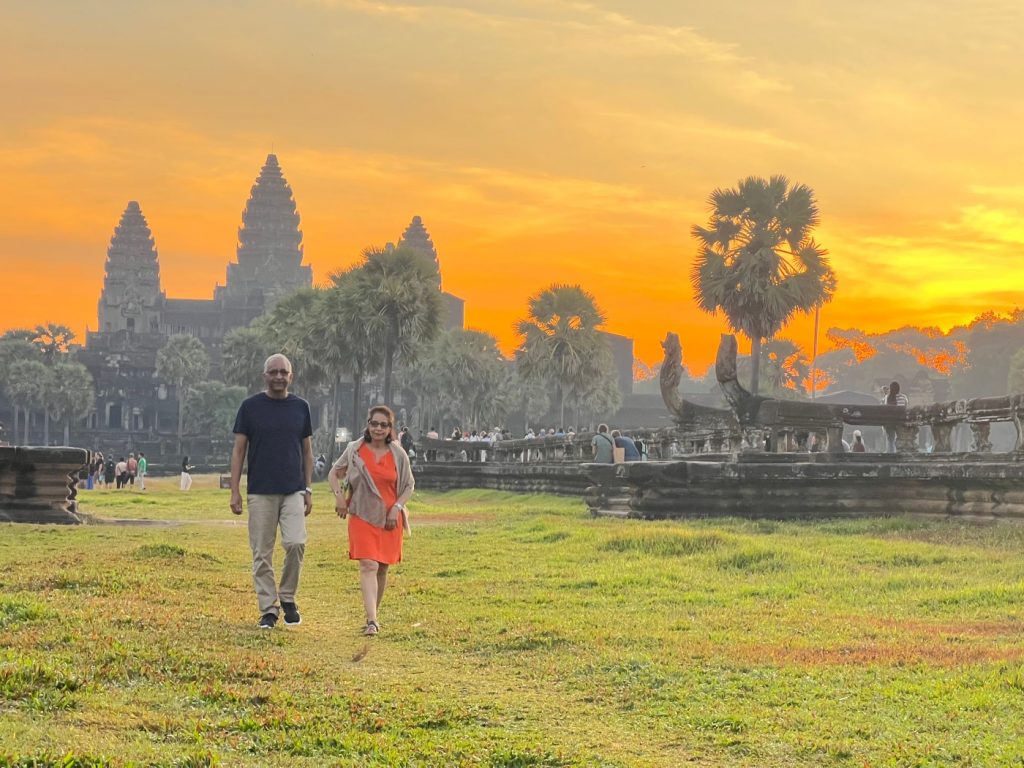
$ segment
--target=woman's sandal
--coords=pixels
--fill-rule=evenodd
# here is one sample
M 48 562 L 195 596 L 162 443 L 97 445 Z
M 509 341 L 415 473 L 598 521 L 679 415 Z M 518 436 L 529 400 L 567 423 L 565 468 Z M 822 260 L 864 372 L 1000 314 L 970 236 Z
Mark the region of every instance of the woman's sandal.
M 376 636 L 379 632 L 379 626 L 376 621 L 368 621 L 362 632 L 363 636 Z

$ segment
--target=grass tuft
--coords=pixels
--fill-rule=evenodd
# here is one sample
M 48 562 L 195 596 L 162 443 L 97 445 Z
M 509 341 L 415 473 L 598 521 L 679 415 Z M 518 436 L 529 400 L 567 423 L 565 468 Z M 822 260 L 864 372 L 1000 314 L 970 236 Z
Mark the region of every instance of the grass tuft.
M 718 569 L 726 571 L 738 571 L 749 574 L 759 574 L 772 573 L 784 570 L 786 565 L 782 557 L 774 551 L 760 549 L 746 548 L 721 558 L 717 561 Z
M 114 765 L 108 758 L 78 755 L 71 753 L 59 756 L 44 753 L 32 756 L 0 755 L 0 768 L 110 768 Z
M 40 620 L 47 617 L 47 610 L 42 604 L 28 599 L 18 599 L 0 598 L 0 630 L 16 624 Z
M 606 551 L 621 553 L 632 553 L 660 557 L 672 557 L 689 556 L 718 550 L 725 543 L 722 536 L 712 533 L 704 534 L 677 534 L 628 536 L 610 538 L 601 548 Z

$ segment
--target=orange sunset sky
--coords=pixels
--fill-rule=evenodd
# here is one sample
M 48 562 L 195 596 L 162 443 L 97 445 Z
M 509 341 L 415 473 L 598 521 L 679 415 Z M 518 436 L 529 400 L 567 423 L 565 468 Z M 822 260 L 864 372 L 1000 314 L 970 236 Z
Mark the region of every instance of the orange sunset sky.
M 816 237 L 829 249 L 839 282 L 837 297 L 822 312 L 822 326 L 883 330 L 909 324 L 951 327 L 989 309 L 1004 313 L 1022 302 L 1024 234 L 1024 4 L 1014 0 L 776 0 L 630 0 L 453 0 L 449 2 L 367 0 L 105 1 L 7 0 L 0 26 L 0 77 L 5 102 L 0 123 L 0 330 L 51 321 L 94 328 L 107 245 L 127 201 L 138 200 L 158 243 L 163 287 L 169 297 L 209 298 L 234 255 L 242 209 L 268 151 L 277 153 L 301 213 L 306 257 L 317 282 L 357 259 L 362 248 L 396 240 L 413 215 L 422 216 L 439 252 L 444 288 L 466 299 L 466 325 L 492 332 L 509 352 L 529 296 L 554 282 L 582 283 L 608 315 L 607 330 L 635 338 L 637 356 L 650 364 L 659 361 L 666 330 L 680 333 L 686 363 L 700 372 L 711 360 L 725 322 L 696 310 L 688 279 L 696 248 L 688 230 L 707 218 L 707 193 L 747 175 L 784 174 L 815 189 L 823 217 Z M 812 326 L 805 318 L 783 333 L 809 348 Z

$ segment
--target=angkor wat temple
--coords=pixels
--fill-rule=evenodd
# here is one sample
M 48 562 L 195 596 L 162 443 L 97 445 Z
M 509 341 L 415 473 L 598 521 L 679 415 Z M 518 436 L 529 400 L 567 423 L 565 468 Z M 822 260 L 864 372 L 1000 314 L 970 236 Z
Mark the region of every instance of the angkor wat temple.
M 215 286 L 211 300 L 168 298 L 161 286 L 159 257 L 154 238 L 138 202 L 129 202 L 116 227 L 107 252 L 103 290 L 98 303 L 98 329 L 87 333 L 85 348 L 77 355 L 94 376 L 97 390 L 95 413 L 88 420 L 88 435 L 81 435 L 76 442 L 90 448 L 126 450 L 129 444 L 136 449 L 158 441 L 157 434 L 174 432 L 177 416 L 176 402 L 167 385 L 156 379 L 156 355 L 172 334 L 185 333 L 204 342 L 211 358 L 211 378 L 219 378 L 222 339 L 231 330 L 243 326 L 272 309 L 277 301 L 313 283 L 312 269 L 304 260 L 299 213 L 290 187 L 274 154 L 269 155 L 257 178 L 243 212 L 235 260 L 227 265 L 225 284 Z M 416 249 L 437 262 L 437 253 L 419 216 L 414 218 L 399 240 L 399 245 Z M 448 327 L 463 326 L 463 300 L 445 293 Z M 158 445 L 151 444 L 148 450 L 159 453 Z

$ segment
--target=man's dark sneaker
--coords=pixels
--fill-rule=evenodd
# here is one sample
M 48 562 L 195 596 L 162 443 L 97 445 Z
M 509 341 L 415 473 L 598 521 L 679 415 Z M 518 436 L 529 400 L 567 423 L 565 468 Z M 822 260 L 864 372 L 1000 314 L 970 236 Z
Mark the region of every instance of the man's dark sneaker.
M 292 602 L 286 602 L 282 601 L 281 606 L 283 613 L 285 625 L 292 626 L 301 624 L 301 617 L 296 604 Z
M 258 627 L 261 629 L 273 629 L 277 622 L 277 614 L 270 612 L 263 614 L 258 623 Z

